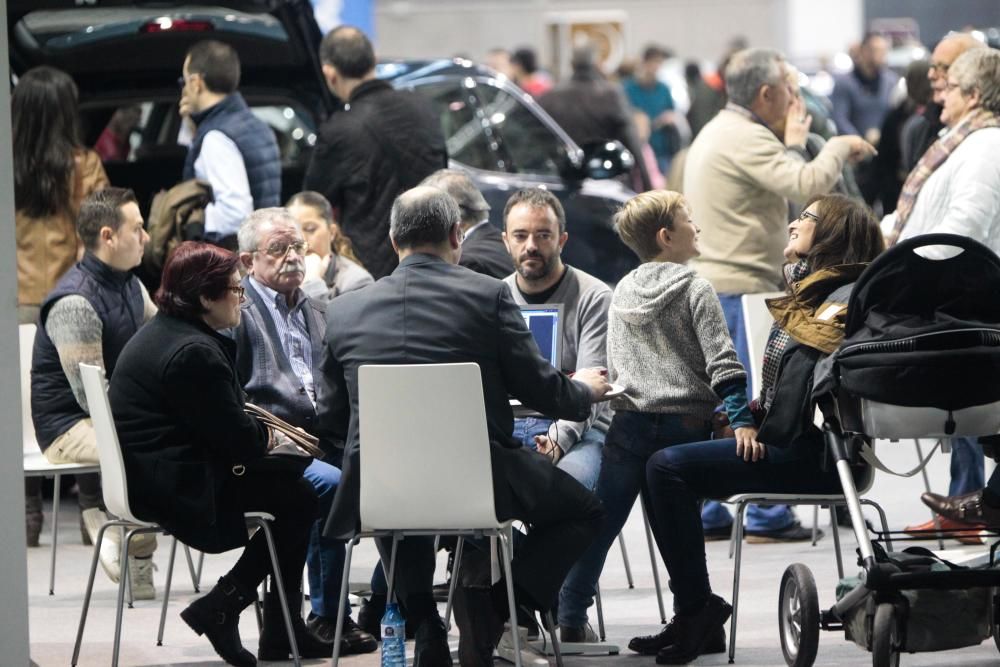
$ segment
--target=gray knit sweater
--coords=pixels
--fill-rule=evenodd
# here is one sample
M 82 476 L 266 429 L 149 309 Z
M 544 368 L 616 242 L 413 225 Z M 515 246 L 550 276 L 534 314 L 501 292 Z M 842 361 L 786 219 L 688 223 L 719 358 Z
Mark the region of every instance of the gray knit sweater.
M 714 389 L 729 381 L 746 379 L 746 372 L 738 360 L 726 324 L 720 302 L 710 283 L 685 266 L 667 262 L 648 262 L 632 271 L 619 282 L 614 292 L 608 320 L 608 362 L 610 381 L 624 386 L 625 394 L 611 402 L 614 410 L 688 415 L 709 419 L 721 400 Z

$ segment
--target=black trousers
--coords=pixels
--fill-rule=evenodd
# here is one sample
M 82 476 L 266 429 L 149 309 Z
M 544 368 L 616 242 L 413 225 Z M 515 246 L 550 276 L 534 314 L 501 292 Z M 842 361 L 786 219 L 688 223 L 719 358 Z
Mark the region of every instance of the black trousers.
M 315 522 L 318 502 L 316 494 L 311 484 L 300 476 L 296 478 L 259 472 L 248 469 L 246 474 L 232 484 L 232 491 L 239 499 L 243 512 L 261 511 L 271 514 L 275 519 L 271 525 L 279 566 L 286 591 L 294 593 L 300 590 L 311 526 Z M 270 556 L 263 531 L 258 530 L 253 536 L 228 575 L 247 590 L 254 590 L 271 571 Z
M 518 589 L 531 599 L 518 601 L 540 609 L 552 608 L 565 575 L 597 534 L 605 517 L 604 509 L 597 497 L 569 475 L 554 466 L 546 457 L 525 448 L 510 449 L 491 444 L 491 457 L 497 518 L 502 521 L 513 519 L 521 520 L 529 526 L 528 536 L 520 540 L 513 559 L 513 576 Z M 406 601 L 430 599 L 435 561 L 432 537 L 410 537 L 401 541 L 398 547 L 395 580 L 397 597 Z M 380 540 L 379 549 L 387 563 L 391 548 L 391 540 Z

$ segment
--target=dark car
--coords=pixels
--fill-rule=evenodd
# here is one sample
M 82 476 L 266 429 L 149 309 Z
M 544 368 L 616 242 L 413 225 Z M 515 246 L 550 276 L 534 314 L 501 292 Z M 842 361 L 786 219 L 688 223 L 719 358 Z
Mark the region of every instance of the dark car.
M 80 89 L 80 104 L 85 144 L 93 145 L 117 108 L 139 106 L 139 121 L 130 138 L 127 159 L 104 163 L 112 184 L 135 189 L 144 213 L 155 193 L 180 182 L 186 147 L 177 143 L 182 121 L 178 113 L 178 79 L 185 52 L 194 42 L 211 37 L 232 44 L 240 55 L 243 72 L 239 89 L 256 115 L 269 124 L 278 140 L 281 155 L 283 200 L 299 190 L 322 120 L 340 107 L 325 85 L 317 52 L 321 35 L 308 0 L 261 0 L 139 3 L 116 0 L 8 0 L 7 9 L 12 78 L 38 64 L 50 64 L 72 74 Z M 563 254 L 566 261 L 613 284 L 638 262 L 615 235 L 611 223 L 613 212 L 633 194 L 623 182 L 634 158 L 616 142 L 579 148 L 529 96 L 496 72 L 462 59 L 423 62 L 405 61 L 380 63 L 377 74 L 399 88 L 411 89 L 428 98 L 440 115 L 453 167 L 468 171 L 492 207 L 491 220 L 499 226 L 505 199 L 517 188 L 545 186 L 558 196 L 566 208 L 570 240 Z

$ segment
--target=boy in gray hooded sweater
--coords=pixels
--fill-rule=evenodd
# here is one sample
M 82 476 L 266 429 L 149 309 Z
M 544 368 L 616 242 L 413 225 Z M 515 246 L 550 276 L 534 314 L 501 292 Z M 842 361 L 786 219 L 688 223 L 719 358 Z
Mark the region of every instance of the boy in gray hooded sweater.
M 737 358 L 717 295 L 709 282 L 684 265 L 698 254 L 698 231 L 682 194 L 666 191 L 651 191 L 630 199 L 616 216 L 616 230 L 621 238 L 644 262 L 617 283 L 609 313 L 607 341 L 609 381 L 624 387 L 624 393 L 611 401 L 615 414 L 606 439 L 596 492 L 608 512 L 604 529 L 570 572 L 560 592 L 559 622 L 565 636 L 587 624 L 586 608 L 591 604 L 608 549 L 624 525 L 639 493 L 647 503 L 645 465 L 650 456 L 664 447 L 705 440 L 711 436 L 711 418 L 721 400 L 737 439 L 737 455 L 756 461 L 765 451 L 756 441 L 756 428 L 746 400 L 746 372 Z M 632 640 L 631 650 L 653 655 L 676 640 L 669 626 L 658 635 Z M 720 621 L 704 653 L 725 651 L 724 630 Z

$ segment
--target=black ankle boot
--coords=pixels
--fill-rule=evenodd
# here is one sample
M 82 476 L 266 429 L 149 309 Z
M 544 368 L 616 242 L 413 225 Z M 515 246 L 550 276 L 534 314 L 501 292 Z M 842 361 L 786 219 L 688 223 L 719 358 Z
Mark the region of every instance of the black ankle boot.
M 253 594 L 243 589 L 230 577 L 224 575 L 208 594 L 198 599 L 181 612 L 181 617 L 197 634 L 206 636 L 219 656 L 226 662 L 237 667 L 255 667 L 257 661 L 252 654 L 243 647 L 238 633 L 238 621 L 240 612 L 252 603 L 255 598 Z
M 260 635 L 258 651 L 258 659 L 262 661 L 279 661 L 291 659 L 292 653 L 278 595 L 275 591 L 265 594 L 263 613 L 263 624 Z M 324 641 L 309 632 L 301 616 L 298 603 L 301 597 L 301 592 L 297 591 L 287 596 L 292 609 L 291 620 L 299 655 L 301 659 L 330 658 L 333 653 L 333 643 Z

